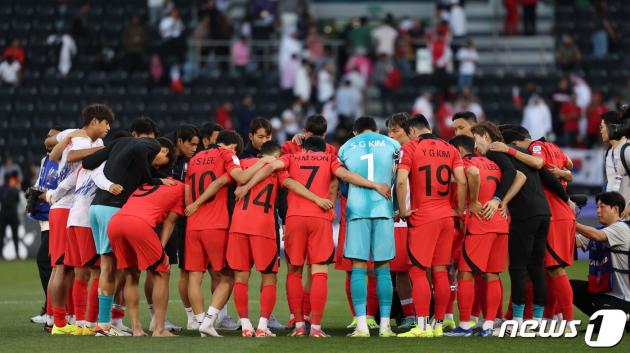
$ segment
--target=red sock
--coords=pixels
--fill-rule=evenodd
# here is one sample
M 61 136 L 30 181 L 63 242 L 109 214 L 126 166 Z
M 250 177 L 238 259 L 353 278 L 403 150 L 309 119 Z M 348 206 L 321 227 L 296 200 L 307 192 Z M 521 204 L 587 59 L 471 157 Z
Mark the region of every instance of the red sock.
M 525 320 L 534 318 L 533 317 L 533 285 L 531 281 L 527 279 L 526 290 L 526 300 L 523 319 Z
M 268 319 L 272 312 L 276 302 L 276 285 L 274 284 L 263 285 L 261 292 L 260 301 L 260 314 L 262 318 L 266 318 Z
M 50 292 L 48 288 L 47 287 L 46 300 L 46 311 L 48 316 L 53 316 L 53 312 L 52 308 Z
M 497 316 L 498 318 L 502 318 L 504 317 L 503 298 L 504 294 L 504 290 L 502 282 L 500 278 L 499 277 L 498 281 L 500 288 L 499 304 L 498 307 L 497 312 Z
M 350 281 L 351 277 L 350 274 L 347 274 L 346 279 L 345 285 L 347 300 L 348 303 L 353 317 L 357 316 L 356 315 L 353 304 L 352 299 L 350 285 Z
M 367 316 L 375 316 L 379 308 L 378 297 L 376 291 L 377 282 L 375 277 L 368 276 L 367 289 L 368 289 L 367 293 L 367 297 L 366 310 Z
M 450 286 L 447 271 L 433 271 L 434 297 L 434 301 L 435 311 L 434 316 L 436 320 L 444 320 L 445 313 L 449 298 L 450 292 Z
M 304 320 L 302 309 L 303 294 L 302 275 L 295 273 L 291 273 L 287 275 L 286 290 L 287 300 L 290 312 L 295 316 L 296 322 L 303 322 Z
M 574 319 L 573 306 L 573 291 L 569 280 L 566 274 L 555 278 L 554 281 L 554 288 L 556 292 L 556 296 L 558 305 L 561 311 L 563 316 L 563 320 L 569 321 Z
M 117 306 L 112 307 L 112 314 L 111 318 L 114 319 L 120 319 L 124 318 L 125 314 L 125 308 L 119 305 L 116 307 Z
M 484 319 L 492 321 L 496 319 L 498 311 L 501 306 L 502 298 L 501 282 L 498 279 L 487 282 L 486 289 L 486 298 L 484 298 L 486 303 L 486 314 L 484 314 Z
M 412 282 L 412 293 L 415 311 L 417 316 L 429 316 L 429 310 L 431 299 L 431 291 L 426 274 L 426 269 L 416 266 L 412 266 L 409 271 L 410 278 Z
M 547 276 L 545 280 L 547 288 L 546 297 L 546 303 L 543 314 L 543 317 L 549 319 L 553 319 L 554 313 L 555 315 L 557 301 L 556 300 L 556 291 L 554 288 L 554 279 Z
M 302 306 L 302 312 L 304 316 L 309 316 L 311 313 L 311 292 L 304 291 L 303 293 Z
M 88 285 L 87 281 L 74 280 L 72 290 L 72 295 L 73 299 L 76 318 L 77 321 L 84 321 L 86 313 L 87 307 Z
M 457 290 L 454 290 L 451 288 L 449 299 L 449 301 L 447 305 L 446 312 L 447 313 L 451 314 L 454 313 L 454 303 L 457 296 L 458 295 Z
M 61 328 L 62 327 L 66 326 L 67 322 L 66 321 L 66 310 L 64 307 L 60 307 L 52 306 L 53 314 L 54 325 Z
M 249 318 L 248 311 L 248 284 L 240 282 L 235 282 L 233 290 L 233 296 L 235 307 L 236 305 L 237 312 L 240 318 Z
M 326 303 L 328 291 L 327 281 L 328 277 L 327 273 L 313 273 L 312 278 L 311 295 L 310 302 L 312 305 L 311 320 L 311 324 L 316 325 L 321 325 L 321 323 Z
M 405 299 L 401 299 L 401 305 L 403 313 L 406 318 L 409 317 L 415 317 L 415 313 L 414 306 L 412 298 L 409 298 Z
M 462 279 L 458 281 L 458 292 L 457 290 L 458 307 L 460 315 L 460 322 L 469 322 L 471 319 L 471 314 L 474 300 L 480 301 L 476 298 L 475 287 L 475 283 L 471 280 L 466 279 Z
M 480 275 L 476 275 L 474 279 L 474 288 L 475 296 L 473 304 L 473 308 L 471 314 L 471 315 L 476 317 L 480 317 L 484 308 L 484 303 L 483 298 L 485 298 L 485 280 Z
M 89 294 L 88 300 L 88 304 L 87 321 L 91 323 L 96 323 L 98 319 L 99 302 L 98 301 L 98 294 L 99 278 L 93 278 L 90 289 Z
M 512 299 L 510 295 L 508 306 L 508 309 L 504 316 L 504 319 L 507 320 L 511 320 L 513 319 L 512 304 Z
M 73 287 L 72 285 L 69 289 L 68 294 L 66 300 L 66 310 L 68 315 L 71 315 L 69 316 L 75 315 L 73 294 Z

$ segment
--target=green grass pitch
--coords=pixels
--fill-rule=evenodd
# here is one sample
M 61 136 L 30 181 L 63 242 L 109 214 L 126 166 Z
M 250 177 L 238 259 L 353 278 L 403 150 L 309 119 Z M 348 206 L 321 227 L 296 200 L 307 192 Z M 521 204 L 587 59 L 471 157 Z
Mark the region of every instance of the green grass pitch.
M 351 339 L 344 336 L 350 331 L 344 328 L 351 320 L 345 297 L 343 273 L 332 270 L 329 279 L 329 295 L 323 324 L 326 331 L 334 337 L 327 339 L 293 338 L 286 337 L 287 332 L 280 332 L 277 338 L 255 339 L 240 338 L 240 331 L 226 334 L 225 338 L 200 338 L 195 332 L 183 332 L 180 337 L 155 339 L 149 337 L 139 338 L 126 337 L 116 338 L 81 337 L 52 337 L 42 332 L 41 326 L 30 323 L 28 319 L 39 311 L 42 303 L 42 295 L 35 263 L 31 261 L 19 262 L 0 262 L 0 352 L 58 352 L 71 353 L 94 352 L 218 352 L 235 353 L 268 352 L 272 353 L 353 352 L 425 352 L 429 353 L 448 352 L 454 353 L 471 352 L 574 352 L 592 350 L 584 342 L 585 316 L 576 310 L 576 318 L 584 321 L 576 339 L 548 339 L 474 338 L 406 339 L 396 338 L 384 339 L 373 337 L 369 339 Z M 170 320 L 179 325 L 185 325 L 185 314 L 179 300 L 176 288 L 178 270 L 175 270 L 171 281 L 171 297 L 168 314 Z M 286 267 L 282 265 L 279 277 L 278 300 L 274 313 L 284 323 L 288 317 L 284 286 L 284 271 Z M 256 325 L 258 312 L 258 296 L 255 289 L 259 286 L 259 276 L 253 275 L 250 284 L 250 308 L 252 320 Z M 599 351 L 630 352 L 630 335 L 626 335 L 620 344 L 612 348 Z M 586 272 L 586 262 L 580 261 L 569 271 L 572 278 L 582 277 Z M 148 326 L 148 311 L 144 298 L 141 303 L 143 322 Z M 236 311 L 230 302 L 229 312 L 236 318 Z M 204 281 L 205 292 L 209 294 L 208 279 Z

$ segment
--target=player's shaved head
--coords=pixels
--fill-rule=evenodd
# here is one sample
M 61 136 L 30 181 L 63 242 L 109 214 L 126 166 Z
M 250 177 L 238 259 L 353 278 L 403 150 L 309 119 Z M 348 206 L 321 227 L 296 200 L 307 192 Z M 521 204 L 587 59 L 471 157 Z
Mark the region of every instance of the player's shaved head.
M 307 151 L 318 152 L 325 152 L 326 150 L 326 144 L 323 138 L 317 136 L 313 136 L 308 138 L 303 142 L 303 149 Z
M 357 119 L 354 123 L 353 128 L 353 132 L 357 135 L 367 131 L 375 132 L 379 131 L 378 130 L 375 119 L 371 117 L 365 116 Z

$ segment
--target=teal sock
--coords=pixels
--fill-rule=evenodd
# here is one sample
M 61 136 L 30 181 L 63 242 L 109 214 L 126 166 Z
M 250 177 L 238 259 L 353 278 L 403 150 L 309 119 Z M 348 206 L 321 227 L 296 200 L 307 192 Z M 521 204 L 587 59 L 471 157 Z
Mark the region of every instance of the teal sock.
M 380 315 L 386 318 L 390 317 L 391 306 L 393 293 L 393 288 L 390 270 L 389 266 L 384 268 L 379 268 L 375 269 L 375 272 L 377 280 L 377 287 L 376 289 L 379 303 Z
M 359 268 L 352 268 L 350 285 L 351 287 L 351 294 L 352 300 L 355 310 L 356 316 L 366 316 L 367 285 L 367 270 Z
M 114 298 L 114 296 L 98 295 L 99 306 L 98 319 L 98 323 L 110 323 L 111 319 L 111 314 Z
M 543 317 L 544 307 L 545 306 L 542 306 L 534 304 L 533 307 L 533 318 L 536 319 L 540 319 Z
M 520 305 L 512 303 L 512 307 L 513 315 L 514 318 L 523 318 L 525 305 Z

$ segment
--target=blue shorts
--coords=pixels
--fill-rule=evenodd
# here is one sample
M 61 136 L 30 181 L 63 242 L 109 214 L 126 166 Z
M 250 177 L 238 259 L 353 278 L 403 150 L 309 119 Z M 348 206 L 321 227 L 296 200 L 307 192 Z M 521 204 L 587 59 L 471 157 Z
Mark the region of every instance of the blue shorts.
M 394 222 L 392 218 L 364 218 L 352 220 L 347 222 L 346 231 L 346 237 L 344 247 L 344 257 L 349 259 L 381 261 L 389 261 L 395 257 Z
M 115 214 L 121 209 L 115 207 L 100 205 L 92 205 L 89 210 L 90 222 L 94 239 L 95 246 L 97 254 L 101 255 L 105 254 L 112 253 L 112 249 L 110 243 L 107 233 L 107 229 L 110 221 L 114 214 Z

